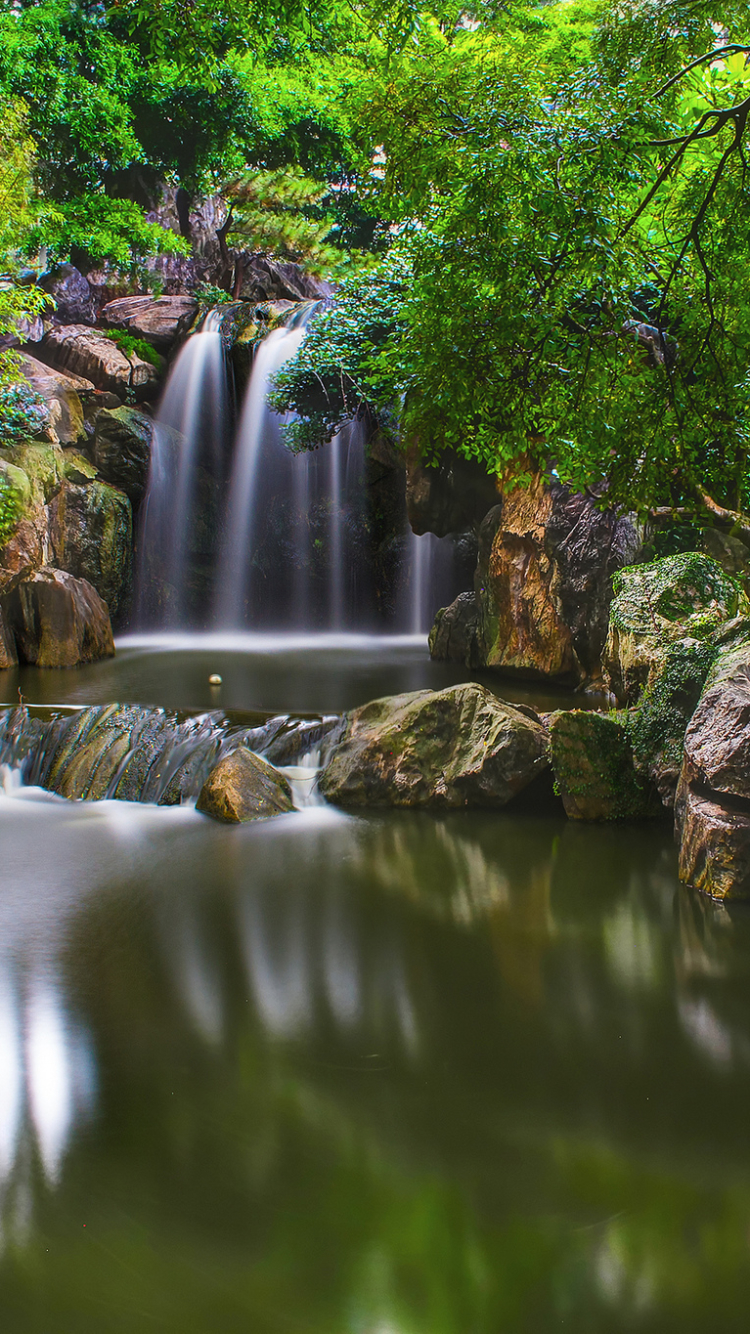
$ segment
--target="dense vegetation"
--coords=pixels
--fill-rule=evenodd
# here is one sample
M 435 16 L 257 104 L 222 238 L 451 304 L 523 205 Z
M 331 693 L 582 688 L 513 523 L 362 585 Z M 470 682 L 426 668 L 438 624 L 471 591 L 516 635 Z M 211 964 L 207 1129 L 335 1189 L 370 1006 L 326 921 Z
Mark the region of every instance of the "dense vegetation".
M 749 507 L 750 305 L 747 293 L 750 16 L 738 0 L 588 0 L 556 5 L 372 3 L 299 6 L 294 0 L 115 1 L 23 0 L 0 8 L 0 79 L 5 123 L 0 148 L 5 195 L 2 267 L 18 281 L 25 265 L 71 259 L 85 269 L 104 264 L 133 272 L 158 250 L 187 250 L 187 239 L 146 219 L 165 181 L 180 185 L 189 198 L 221 190 L 232 203 L 230 244 L 294 259 L 343 282 L 339 301 L 317 320 L 296 362 L 280 377 L 278 404 L 299 410 L 291 444 L 308 448 L 325 440 L 342 420 L 368 410 L 430 457 L 448 448 L 475 457 L 509 480 L 544 465 L 581 488 L 608 478 L 606 497 L 678 522 L 717 504 L 743 525 Z M 0 330 L 43 298 L 11 281 L 0 292 Z

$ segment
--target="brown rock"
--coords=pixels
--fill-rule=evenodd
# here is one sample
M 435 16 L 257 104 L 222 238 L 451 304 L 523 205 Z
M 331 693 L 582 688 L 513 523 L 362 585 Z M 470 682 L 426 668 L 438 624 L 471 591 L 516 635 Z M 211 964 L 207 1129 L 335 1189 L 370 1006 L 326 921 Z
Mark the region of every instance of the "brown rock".
M 16 665 L 18 661 L 15 642 L 15 637 L 10 627 L 7 623 L 0 603 L 0 670 L 5 670 Z
M 212 769 L 198 796 L 197 809 L 223 822 L 236 823 L 271 817 L 294 809 L 291 790 L 284 775 L 246 747 L 240 747 L 224 758 Z
M 21 356 L 21 369 L 24 377 L 45 402 L 49 413 L 51 438 L 53 443 L 74 444 L 84 437 L 84 417 L 81 396 L 93 394 L 94 386 L 90 381 L 77 375 L 70 375 L 53 369 L 28 354 Z
M 341 740 L 333 747 L 320 779 L 320 790 L 329 801 L 342 806 L 424 806 L 442 808 L 477 806 L 502 807 L 548 768 L 547 733 L 537 717 L 498 699 L 484 687 L 471 683 L 436 692 L 422 691 L 376 700 L 348 714 Z
M 157 298 L 146 296 L 130 296 L 109 302 L 102 310 L 102 319 L 108 326 L 125 330 L 136 336 L 146 339 L 158 348 L 167 349 L 184 333 L 188 330 L 198 312 L 198 301 L 190 296 L 164 296 Z
M 413 531 L 419 535 L 430 532 L 442 537 L 479 523 L 498 500 L 497 478 L 489 476 L 484 466 L 477 461 L 464 458 L 448 450 L 444 451 L 435 466 L 428 466 L 424 461 L 417 441 L 413 441 L 407 450 L 406 497 L 408 519 Z
M 47 334 L 41 347 L 41 354 L 47 357 L 52 365 L 88 378 L 98 388 L 116 393 L 122 398 L 128 388 L 144 388 L 158 378 L 156 368 L 134 355 L 129 357 L 101 332 L 84 325 L 78 324 L 54 328 Z
M 93 587 L 85 580 L 79 580 L 64 572 L 46 567 L 18 585 L 8 597 L 2 599 L 2 609 L 14 634 L 20 659 L 24 662 L 41 667 L 71 667 L 115 654 L 114 643 L 107 607 Z
M 721 899 L 750 899 L 750 809 L 734 809 L 692 789 L 681 779 L 676 802 L 677 828 L 680 841 L 679 874 L 681 879 L 714 898 Z

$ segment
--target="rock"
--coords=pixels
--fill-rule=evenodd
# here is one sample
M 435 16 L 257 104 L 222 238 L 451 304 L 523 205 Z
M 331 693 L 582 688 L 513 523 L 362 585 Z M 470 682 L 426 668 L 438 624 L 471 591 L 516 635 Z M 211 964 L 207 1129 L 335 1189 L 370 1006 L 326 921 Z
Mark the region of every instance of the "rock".
M 0 601 L 0 670 L 6 670 L 16 665 L 18 661 L 14 634 L 6 619 Z
M 553 713 L 549 718 L 550 754 L 556 784 L 569 819 L 600 821 L 639 819 L 658 814 L 661 808 L 649 783 L 636 773 L 628 730 L 623 720 L 594 712 L 577 710 Z
M 85 438 L 83 405 L 80 396 L 93 394 L 94 387 L 91 381 L 76 375 L 70 375 L 53 369 L 27 354 L 21 356 L 21 370 L 24 377 L 30 384 L 32 388 L 44 401 L 48 409 L 52 442 L 64 445 L 77 443 Z
M 290 787 L 285 777 L 259 756 L 245 747 L 240 747 L 221 760 L 212 770 L 202 788 L 197 803 L 198 810 L 223 822 L 237 823 L 274 816 L 294 809 Z
M 477 638 L 479 609 L 474 593 L 462 593 L 450 606 L 438 610 L 429 637 L 429 649 L 432 659 L 457 662 L 469 667 L 479 666 Z
M 663 667 L 667 650 L 680 639 L 706 640 L 721 626 L 750 609 L 747 599 L 738 586 L 714 560 L 699 553 L 691 552 L 660 559 L 650 564 L 623 569 L 616 574 L 614 582 L 615 595 L 610 612 L 610 624 L 604 654 L 605 671 L 612 691 L 620 702 L 634 705 L 647 683 L 655 681 Z
M 70 263 L 62 263 L 49 274 L 40 279 L 39 285 L 52 296 L 55 302 L 55 308 L 52 312 L 53 322 L 63 325 L 78 324 L 94 324 L 96 316 L 95 304 L 92 291 L 86 278 Z
M 86 377 L 98 388 L 115 393 L 122 398 L 128 389 L 144 392 L 157 381 L 158 375 L 155 367 L 134 355 L 128 357 L 105 335 L 82 324 L 74 324 L 54 328 L 48 333 L 41 345 L 41 353 L 48 358 L 52 365 Z
M 478 634 L 480 663 L 527 676 L 542 676 L 574 685 L 598 676 L 606 634 L 613 573 L 636 555 L 641 539 L 631 518 L 598 509 L 593 497 L 573 493 L 556 482 L 550 484 L 538 475 L 528 488 L 517 488 L 486 516 L 480 532 L 475 591 L 480 611 Z
M 537 719 L 498 699 L 483 687 L 472 683 L 437 692 L 421 691 L 376 700 L 347 714 L 342 738 L 331 751 L 318 783 L 326 799 L 341 806 L 423 806 L 447 808 L 471 805 L 502 807 L 548 768 L 547 731 Z
M 407 448 L 406 496 L 407 512 L 411 528 L 418 535 L 430 532 L 442 537 L 479 523 L 498 501 L 497 479 L 489 476 L 484 466 L 477 461 L 464 458 L 451 451 L 445 451 L 436 466 L 428 466 L 423 460 L 418 441 L 412 441 Z
M 701 546 L 704 553 L 716 561 L 729 576 L 741 578 L 747 576 L 750 562 L 750 549 L 739 539 L 714 528 L 703 530 L 701 541 Z
M 676 801 L 677 831 L 680 843 L 679 858 L 679 878 L 715 899 L 750 899 L 750 809 L 733 808 L 681 783 Z
M 121 618 L 128 608 L 130 598 L 132 574 L 132 510 L 127 496 L 108 484 L 96 481 L 86 485 L 77 485 L 66 480 L 49 506 L 50 534 L 55 563 L 58 568 L 91 584 L 106 603 L 113 621 Z
M 146 491 L 154 427 L 152 419 L 130 407 L 120 407 L 110 410 L 105 408 L 97 415 L 94 438 L 94 459 L 101 474 L 108 481 L 121 488 L 129 498 L 135 508 L 139 505 Z
M 193 296 L 164 296 L 157 298 L 150 296 L 133 296 L 117 299 L 106 304 L 101 313 L 102 321 L 110 327 L 126 330 L 133 335 L 147 340 L 157 348 L 166 350 L 189 329 L 198 311 L 198 302 Z
M 297 264 L 270 259 L 257 255 L 246 257 L 238 298 L 244 302 L 261 303 L 286 299 L 295 302 L 330 298 L 334 293 L 333 287 L 328 283 L 313 277 Z
M 45 567 L 18 585 L 9 596 L 2 598 L 2 610 L 14 635 L 20 660 L 41 667 L 70 667 L 114 654 L 114 642 L 107 608 L 94 588 L 87 581 L 76 579 L 68 573 Z
M 686 728 L 696 708 L 708 674 L 716 659 L 719 650 L 713 642 L 685 639 L 670 645 L 666 651 L 658 676 L 647 685 L 638 705 L 630 714 L 628 727 L 636 768 L 658 791 L 664 806 L 672 809 L 683 760 L 683 747 Z

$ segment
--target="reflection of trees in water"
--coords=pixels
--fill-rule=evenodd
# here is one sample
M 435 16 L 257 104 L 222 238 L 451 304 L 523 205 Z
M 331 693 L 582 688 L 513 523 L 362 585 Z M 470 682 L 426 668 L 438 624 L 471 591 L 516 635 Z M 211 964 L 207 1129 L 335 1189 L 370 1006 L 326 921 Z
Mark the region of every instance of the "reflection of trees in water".
M 549 1328 L 564 1316 L 593 1331 L 632 1320 L 643 1327 L 717 1328 L 749 1294 L 740 1253 L 750 1225 L 750 1193 L 736 1178 L 743 1151 L 745 1083 L 741 1066 L 710 1064 L 679 1008 L 685 997 L 708 1001 L 733 1032 L 749 1031 L 743 976 L 736 975 L 739 922 L 730 930 L 676 886 L 668 831 L 580 830 L 552 821 L 488 816 L 335 818 L 325 813 L 229 834 L 189 817 L 172 837 L 167 823 L 91 827 L 86 894 L 52 972 L 60 1003 L 84 1017 L 98 1056 L 99 1116 L 83 1142 L 58 1137 L 57 1192 L 64 1200 L 112 1192 L 112 1207 L 104 1212 L 106 1296 L 125 1313 L 153 1308 L 167 1290 L 171 1327 L 275 1329 L 270 1313 L 281 1311 L 290 1328 L 459 1334 Z M 704 1174 L 705 1112 L 714 1104 L 722 1123 L 710 1170 Z M 51 1288 L 75 1267 L 68 1242 L 56 1234 Z M 13 1020 L 4 1051 L 23 1046 L 29 1023 Z M 214 1270 L 212 1315 L 202 1306 L 208 1253 Z M 55 1224 L 43 1192 L 35 1209 L 47 1233 Z M 46 1002 L 36 1007 L 50 1035 L 56 1023 Z M 119 1272 L 123 1248 L 134 1272 Z M 43 1243 L 32 1228 L 25 1250 Z M 57 1032 L 76 1028 L 63 1014 Z

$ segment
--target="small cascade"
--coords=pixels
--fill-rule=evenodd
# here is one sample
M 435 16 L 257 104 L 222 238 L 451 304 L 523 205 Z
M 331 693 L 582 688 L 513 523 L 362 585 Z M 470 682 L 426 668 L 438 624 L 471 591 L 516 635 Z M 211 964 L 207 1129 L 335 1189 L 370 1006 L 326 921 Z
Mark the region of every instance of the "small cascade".
M 455 543 L 451 537 L 440 538 L 429 532 L 419 535 L 410 530 L 408 537 L 400 621 L 411 634 L 427 634 L 432 626 L 437 610 L 453 599 L 462 589 L 457 583 Z
M 229 417 L 227 377 L 220 324 L 221 312 L 209 312 L 201 329 L 188 338 L 172 368 L 155 418 L 148 486 L 141 515 L 136 593 L 136 622 L 142 625 L 157 624 L 164 626 L 185 625 L 196 605 L 195 584 L 200 582 L 201 557 L 211 558 L 210 541 L 204 540 L 211 530 L 211 512 L 217 509 Z

